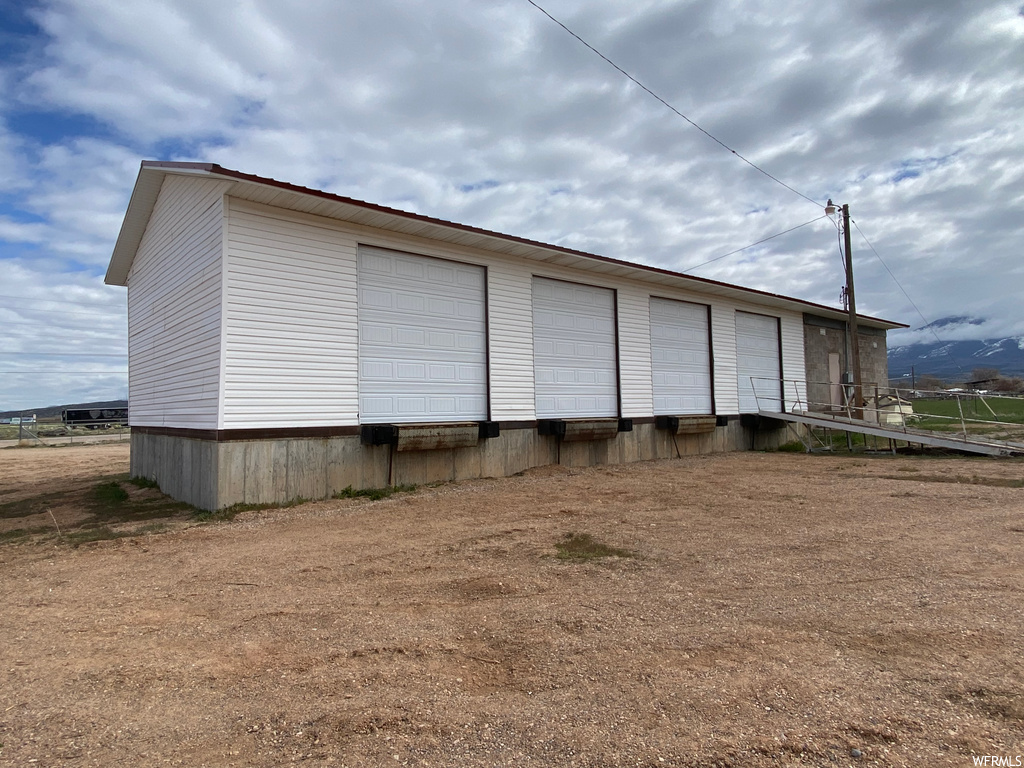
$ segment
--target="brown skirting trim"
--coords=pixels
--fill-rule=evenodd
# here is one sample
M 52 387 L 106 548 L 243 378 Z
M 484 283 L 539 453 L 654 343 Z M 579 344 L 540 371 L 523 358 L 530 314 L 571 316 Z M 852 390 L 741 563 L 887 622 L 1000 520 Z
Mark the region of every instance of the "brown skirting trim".
M 524 421 L 503 421 L 499 422 L 500 430 L 530 429 L 536 429 L 538 424 L 537 420 L 526 420 Z M 652 424 L 656 421 L 654 416 L 648 417 L 629 417 L 634 425 L 639 424 Z M 609 418 L 616 418 L 614 417 L 606 417 Z
M 359 436 L 361 427 L 357 425 L 349 426 L 317 426 L 286 428 L 267 428 L 215 430 L 153 426 L 131 426 L 132 431 L 139 434 L 159 435 L 217 442 L 246 441 L 282 439 L 321 438 Z M 499 421 L 500 430 L 537 429 L 537 420 L 524 420 L 522 421 Z M 653 424 L 656 419 L 652 417 L 632 417 L 633 424 Z
M 348 436 L 358 436 L 361 428 L 357 425 L 350 426 L 317 426 L 286 428 L 267 428 L 211 430 L 149 426 L 131 426 L 132 432 L 136 433 L 177 437 L 218 442 L 262 440 L 297 438 L 324 438 Z

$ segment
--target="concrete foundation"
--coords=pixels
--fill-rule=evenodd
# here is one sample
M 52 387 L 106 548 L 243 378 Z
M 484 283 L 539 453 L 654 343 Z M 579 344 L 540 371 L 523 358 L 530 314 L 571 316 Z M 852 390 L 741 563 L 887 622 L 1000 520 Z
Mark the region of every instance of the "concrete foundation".
M 216 510 L 238 504 L 271 504 L 303 499 L 325 499 L 350 486 L 356 490 L 406 484 L 416 484 L 513 475 L 533 467 L 554 464 L 575 467 L 621 463 L 719 452 L 771 449 L 794 438 L 786 429 L 759 430 L 744 428 L 737 419 L 730 419 L 727 425 L 702 434 L 674 435 L 649 423 L 636 424 L 632 432 L 620 432 L 612 439 L 562 443 L 556 437 L 538 435 L 536 428 L 502 429 L 498 437 L 481 440 L 476 447 L 398 452 L 391 445 L 368 446 L 361 443 L 359 436 L 317 437 L 241 440 L 209 440 L 171 434 L 148 433 L 144 428 L 133 430 L 131 438 L 131 475 L 156 481 L 164 493 L 201 509 Z

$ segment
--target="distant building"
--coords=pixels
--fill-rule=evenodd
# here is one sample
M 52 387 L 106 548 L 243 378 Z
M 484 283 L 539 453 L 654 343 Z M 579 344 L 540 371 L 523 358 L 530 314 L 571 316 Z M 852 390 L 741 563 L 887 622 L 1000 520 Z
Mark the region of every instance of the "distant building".
M 995 387 L 1000 380 L 999 378 L 985 378 L 987 379 L 982 379 L 965 382 L 963 386 L 966 389 L 972 391 L 986 391 Z

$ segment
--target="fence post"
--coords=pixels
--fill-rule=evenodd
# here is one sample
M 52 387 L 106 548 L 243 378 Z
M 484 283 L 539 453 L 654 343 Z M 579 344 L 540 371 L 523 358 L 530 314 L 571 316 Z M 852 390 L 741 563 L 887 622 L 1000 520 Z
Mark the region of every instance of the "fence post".
M 964 439 L 966 440 L 968 436 L 967 434 L 967 430 L 963 411 L 961 398 L 959 393 L 956 393 L 955 396 L 957 401 L 959 414 L 960 414 L 961 423 L 963 434 Z

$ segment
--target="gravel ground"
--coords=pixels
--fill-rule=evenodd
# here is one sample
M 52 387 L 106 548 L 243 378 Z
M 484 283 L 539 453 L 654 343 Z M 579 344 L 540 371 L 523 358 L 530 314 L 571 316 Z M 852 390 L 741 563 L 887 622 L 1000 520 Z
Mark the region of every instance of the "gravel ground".
M 177 516 L 166 532 L 72 546 L 50 534 L 0 545 L 0 765 L 378 766 L 970 766 L 974 755 L 1015 759 L 1024 752 L 1024 468 L 1017 460 L 742 453 L 576 470 L 548 466 L 517 477 L 424 488 L 378 501 L 354 498 L 241 514 L 234 521 L 202 525 Z M 80 487 L 128 470 L 126 445 L 0 451 L 0 503 Z M 555 545 L 578 532 L 634 555 L 582 561 L 561 559 Z M 66 499 L 53 518 L 71 524 L 82 517 Z

